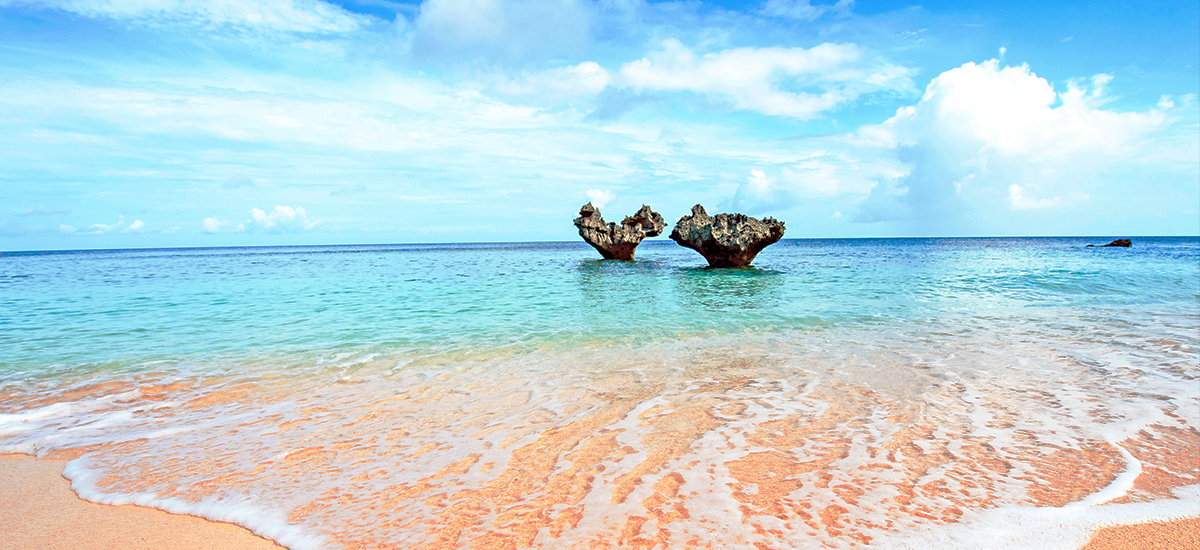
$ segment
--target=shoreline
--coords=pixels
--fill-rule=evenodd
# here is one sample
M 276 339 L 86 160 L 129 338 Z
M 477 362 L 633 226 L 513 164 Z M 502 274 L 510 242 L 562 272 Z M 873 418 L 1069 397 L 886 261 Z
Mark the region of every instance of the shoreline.
M 67 459 L 39 458 L 23 454 L 0 454 L 0 531 L 7 533 L 0 549 L 35 548 L 71 549 L 76 548 L 102 549 L 151 548 L 167 550 L 188 550 L 199 547 L 227 550 L 281 550 L 285 547 L 237 525 L 184 514 L 176 514 L 137 505 L 104 505 L 83 500 L 70 489 L 70 481 L 62 475 Z M 1079 550 L 1162 550 L 1184 547 L 1200 547 L 1200 516 L 1188 518 L 1104 526 L 1096 530 Z
M 112 550 L 135 549 L 188 550 L 200 548 L 227 550 L 283 550 L 283 547 L 240 526 L 189 515 L 175 514 L 152 508 L 134 505 L 112 506 L 85 501 L 70 489 L 70 481 L 61 475 L 68 459 L 40 459 L 24 454 L 0 454 L 0 532 L 5 533 L 0 545 L 0 550 L 33 549 L 67 549 Z

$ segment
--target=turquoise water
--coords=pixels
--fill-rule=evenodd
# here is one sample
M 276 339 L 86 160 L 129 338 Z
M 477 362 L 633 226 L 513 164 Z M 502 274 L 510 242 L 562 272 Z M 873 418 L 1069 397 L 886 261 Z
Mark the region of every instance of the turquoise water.
M 662 239 L 641 244 L 636 262 L 603 261 L 584 243 L 279 247 L 3 253 L 0 259 L 0 451 L 70 458 L 65 472 L 80 497 L 107 504 L 134 503 L 241 524 L 294 550 L 370 548 L 857 548 L 959 549 L 987 540 L 995 548 L 1074 549 L 1097 525 L 1195 515 L 1200 499 L 1200 238 L 1135 238 L 1130 249 L 1085 248 L 1109 238 L 785 240 L 762 251 L 751 269 L 709 270 L 701 256 Z
M 662 240 L 643 243 L 635 263 L 602 261 L 583 243 L 283 247 L 4 253 L 0 268 L 0 373 L 29 373 L 47 369 L 128 368 L 159 361 L 206 363 L 266 355 L 318 358 L 335 354 L 357 356 L 382 352 L 415 355 L 486 348 L 562 346 L 599 339 L 641 341 L 692 335 L 914 322 L 964 314 L 1010 314 L 1026 308 L 1055 307 L 1095 308 L 1096 313 L 1114 315 L 1124 308 L 1195 308 L 1200 299 L 1200 244 L 1195 238 L 1141 238 L 1133 249 L 1086 249 L 1103 238 L 1039 238 L 1031 239 L 894 239 L 786 240 L 768 249 L 751 269 L 709 270 L 697 254 Z

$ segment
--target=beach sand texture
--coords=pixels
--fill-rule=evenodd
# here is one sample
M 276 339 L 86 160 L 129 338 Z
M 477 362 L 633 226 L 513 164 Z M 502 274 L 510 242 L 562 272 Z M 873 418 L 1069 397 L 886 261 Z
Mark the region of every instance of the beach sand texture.
M 11 439 L 121 429 L 125 441 L 47 450 L 52 458 L 77 458 L 66 470 L 82 497 L 120 505 L 132 494 L 209 517 L 213 509 L 291 548 L 455 548 L 483 543 L 515 548 L 705 547 L 716 548 L 848 546 L 921 547 L 923 539 L 972 543 L 974 525 L 991 525 L 992 535 L 1037 545 L 1043 536 L 1003 518 L 1004 510 L 1042 510 L 1026 518 L 1058 538 L 1049 548 L 1077 548 L 1095 526 L 1190 516 L 1194 490 L 1200 435 L 1168 410 L 1114 445 L 1071 426 L 1138 396 L 1110 395 L 1121 388 L 1094 379 L 1079 393 L 1103 396 L 1104 401 L 1077 399 L 1084 411 L 1071 411 L 1072 368 L 1058 374 L 1030 360 L 1043 377 L 1035 383 L 1062 388 L 1056 397 L 1029 390 L 1027 384 L 960 378 L 922 388 L 925 409 L 914 410 L 899 381 L 866 384 L 856 377 L 905 371 L 882 352 L 836 363 L 814 344 L 773 365 L 787 348 L 770 340 L 751 347 L 744 339 L 728 348 L 642 347 L 645 379 L 630 371 L 602 369 L 553 378 L 563 364 L 610 365 L 609 350 L 573 351 L 544 362 L 545 373 L 512 374 L 528 357 L 482 361 L 477 367 L 428 375 L 414 368 L 358 383 L 272 377 L 167 381 L 141 376 L 125 384 L 80 387 L 68 394 L 53 388 L 8 396 L 7 403 L 35 411 Z M 99 407 L 70 418 L 32 420 L 34 415 L 66 410 L 63 399 Z M 994 447 L 974 426 L 1002 426 L 1015 443 Z M 1038 446 L 1032 434 L 1068 438 L 1059 447 Z M 1064 506 L 1104 515 L 1075 522 Z M 254 511 L 226 505 L 252 495 Z M 970 347 L 950 351 L 941 343 L 959 360 L 970 360 Z M 1139 516 L 1102 504 L 1137 507 Z M 275 510 L 287 511 L 286 523 L 270 517 Z M 105 428 L 112 417 L 132 420 Z
M 69 488 L 69 482 L 61 475 L 66 460 L 37 460 L 27 455 L 0 455 L 0 529 L 5 535 L 0 541 L 0 550 L 17 549 L 194 549 L 201 548 L 235 550 L 277 549 L 281 547 L 238 526 L 131 505 L 111 506 L 90 503 L 78 498 Z M 1173 521 L 1101 528 L 1081 550 L 1169 550 L 1200 547 L 1200 517 Z
M 1200 548 L 1200 518 L 1190 518 L 1171 522 L 1157 522 L 1133 525 L 1107 527 L 1099 530 L 1082 550 L 1167 550 Z
M 0 534 L 0 550 L 51 550 L 55 549 L 124 550 L 146 549 L 165 550 L 201 550 L 206 549 L 239 550 L 280 549 L 279 545 L 255 535 L 239 526 L 132 505 L 112 506 L 89 503 L 77 497 L 70 489 L 70 482 L 61 475 L 67 460 L 37 460 L 28 455 L 0 455 Z

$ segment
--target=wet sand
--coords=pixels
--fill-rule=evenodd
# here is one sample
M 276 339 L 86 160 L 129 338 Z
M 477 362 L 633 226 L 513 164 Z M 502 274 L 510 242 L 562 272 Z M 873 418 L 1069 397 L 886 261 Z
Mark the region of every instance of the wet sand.
M 1099 530 L 1081 550 L 1171 550 L 1193 548 L 1200 548 L 1200 517 L 1166 522 L 1157 522 L 1132 525 L 1106 527 Z
M 0 455 L 0 529 L 5 535 L 0 542 L 0 550 L 17 549 L 139 549 L 188 550 L 199 548 L 234 550 L 281 549 L 279 545 L 255 535 L 239 526 L 137 506 L 108 506 L 82 501 L 70 489 L 70 482 L 61 475 L 66 460 L 38 460 L 25 455 Z M 1099 530 L 1081 550 L 1161 550 L 1184 548 L 1200 548 L 1200 517 L 1173 521 L 1106 527 Z
M 239 526 L 132 505 L 112 506 L 91 503 L 78 498 L 70 488 L 70 482 L 61 475 L 67 460 L 37 460 L 27 455 L 0 455 L 0 542 L 0 550 L 41 550 L 64 549 L 112 550 L 135 549 L 188 550 L 203 549 L 240 550 L 281 549 L 282 547 Z

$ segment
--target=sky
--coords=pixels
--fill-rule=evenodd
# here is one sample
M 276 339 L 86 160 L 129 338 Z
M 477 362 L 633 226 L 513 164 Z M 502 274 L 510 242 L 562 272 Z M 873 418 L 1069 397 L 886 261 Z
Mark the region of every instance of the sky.
M 1083 235 L 1090 236 L 1200 235 L 1200 5 L 1196 2 L 826 2 L 803 0 L 650 2 L 634 0 L 0 0 L 0 250 L 576 240 L 572 219 L 589 200 L 614 222 L 646 203 L 672 223 L 700 202 L 711 212 L 739 212 L 785 220 L 788 238 Z

